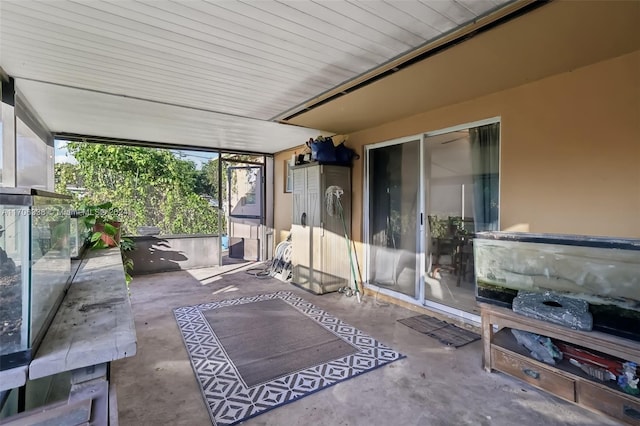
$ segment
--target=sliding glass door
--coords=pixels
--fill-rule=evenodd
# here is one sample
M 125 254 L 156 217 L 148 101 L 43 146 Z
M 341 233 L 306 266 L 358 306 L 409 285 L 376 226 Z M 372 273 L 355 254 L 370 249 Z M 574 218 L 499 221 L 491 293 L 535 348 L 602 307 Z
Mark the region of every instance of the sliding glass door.
M 367 283 L 380 288 L 403 294 L 427 305 L 437 304 L 438 308 L 452 308 L 458 312 L 477 313 L 473 258 L 473 239 L 476 231 L 499 230 L 499 144 L 500 124 L 494 119 L 446 130 L 370 146 L 367 150 L 365 231 L 367 247 Z
M 420 139 L 371 148 L 368 152 L 368 239 L 369 243 L 367 277 L 368 283 L 402 293 L 415 298 L 419 295 L 420 265 L 419 253 L 420 241 L 419 235 L 420 225 L 419 221 L 420 213 Z

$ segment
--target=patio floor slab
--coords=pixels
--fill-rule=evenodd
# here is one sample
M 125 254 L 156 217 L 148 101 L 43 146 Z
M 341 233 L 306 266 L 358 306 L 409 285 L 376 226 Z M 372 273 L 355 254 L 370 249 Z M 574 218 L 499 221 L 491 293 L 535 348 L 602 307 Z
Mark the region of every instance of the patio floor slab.
M 617 425 L 615 421 L 568 403 L 500 373 L 488 374 L 482 369 L 481 340 L 453 350 L 397 322 L 416 313 L 399 306 L 383 302 L 372 296 L 365 297 L 361 303 L 337 293 L 316 296 L 275 279 L 258 279 L 242 270 L 232 270 L 216 276 L 220 279 L 201 281 L 216 274 L 216 269 L 209 270 L 181 271 L 136 277 L 130 287 L 138 341 L 138 355 L 112 363 L 112 380 L 116 383 L 120 425 L 206 425 L 211 423 L 177 325 L 172 312 L 173 308 L 229 298 L 269 293 L 283 290 L 292 292 L 404 354 L 407 358 L 243 422 L 246 426 L 279 425 L 441 425 L 503 425 L 538 426 L 542 424 L 574 426 Z

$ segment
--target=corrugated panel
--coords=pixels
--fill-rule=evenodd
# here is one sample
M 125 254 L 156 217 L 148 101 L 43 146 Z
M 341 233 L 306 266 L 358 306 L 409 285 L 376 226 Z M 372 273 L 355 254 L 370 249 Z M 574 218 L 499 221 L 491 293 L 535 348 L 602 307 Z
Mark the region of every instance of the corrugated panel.
M 0 5 L 0 64 L 8 74 L 18 78 L 40 81 L 258 119 L 267 120 L 431 40 L 509 1 L 505 0 L 451 0 L 386 2 L 377 0 L 349 1 L 242 1 L 166 0 L 1 0 Z M 59 127 L 66 131 L 75 126 L 73 115 L 56 113 Z M 104 122 L 95 129 L 100 130 L 112 119 L 106 111 L 95 111 Z M 44 106 L 31 101 L 44 117 L 52 112 L 43 111 Z
M 302 214 L 306 212 L 307 207 L 306 188 L 306 173 L 304 169 L 297 168 L 293 170 L 293 213 L 292 224 L 302 225 Z
M 16 85 L 24 96 L 38 106 L 41 117 L 53 132 L 62 132 L 174 144 L 270 153 L 281 151 L 289 147 L 302 144 L 311 137 L 316 137 L 320 131 L 305 128 L 265 121 L 221 114 L 94 92 L 22 80 L 17 80 Z

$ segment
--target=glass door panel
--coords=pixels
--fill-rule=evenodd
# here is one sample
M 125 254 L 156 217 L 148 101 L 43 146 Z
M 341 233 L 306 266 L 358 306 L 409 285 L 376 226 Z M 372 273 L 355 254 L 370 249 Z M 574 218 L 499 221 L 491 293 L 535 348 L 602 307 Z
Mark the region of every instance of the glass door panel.
M 229 184 L 228 198 L 229 214 L 230 218 L 253 219 L 257 219 L 259 224 L 262 217 L 263 206 L 262 185 L 262 166 L 254 166 L 245 165 L 228 167 L 227 171 L 228 175 L 227 180 Z
M 367 281 L 372 284 L 390 289 L 414 297 L 418 296 L 418 286 L 421 275 L 419 271 L 419 226 L 420 208 L 419 204 L 420 180 L 420 139 L 412 141 L 370 149 L 368 153 L 369 208 L 368 229 L 369 252 L 368 259 L 368 274 Z
M 228 211 L 229 258 L 259 261 L 260 257 L 260 239 L 264 240 L 263 231 L 264 208 L 263 183 L 264 170 L 262 165 L 255 165 L 238 162 L 232 162 L 233 166 L 227 167 Z
M 427 252 L 425 284 L 425 299 L 468 312 L 478 312 L 475 300 L 475 283 L 473 263 L 473 234 L 479 230 L 498 230 L 498 199 L 499 123 L 425 137 L 424 161 L 425 167 L 424 183 L 427 217 L 426 248 Z

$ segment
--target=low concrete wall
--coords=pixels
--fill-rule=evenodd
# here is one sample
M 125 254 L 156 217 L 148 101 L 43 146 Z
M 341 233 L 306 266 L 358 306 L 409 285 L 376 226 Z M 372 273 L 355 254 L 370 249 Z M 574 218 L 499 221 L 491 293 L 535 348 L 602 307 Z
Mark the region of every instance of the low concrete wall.
M 135 243 L 135 249 L 125 255 L 133 260 L 134 264 L 132 275 L 136 275 L 214 266 L 219 266 L 219 237 L 215 235 L 167 235 L 165 236 L 140 236 L 130 237 Z

